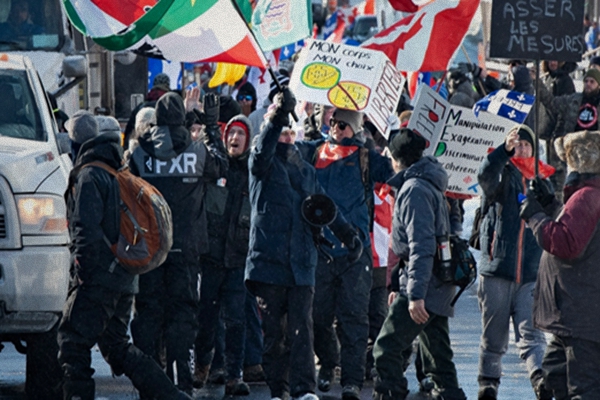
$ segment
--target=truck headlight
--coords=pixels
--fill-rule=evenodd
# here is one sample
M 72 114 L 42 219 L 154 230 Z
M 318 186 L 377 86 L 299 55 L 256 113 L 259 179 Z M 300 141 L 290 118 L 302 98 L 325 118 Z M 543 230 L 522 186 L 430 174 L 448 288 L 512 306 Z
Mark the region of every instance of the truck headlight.
M 22 234 L 64 234 L 67 230 L 66 206 L 63 198 L 57 196 L 45 195 L 16 195 L 17 205 Z

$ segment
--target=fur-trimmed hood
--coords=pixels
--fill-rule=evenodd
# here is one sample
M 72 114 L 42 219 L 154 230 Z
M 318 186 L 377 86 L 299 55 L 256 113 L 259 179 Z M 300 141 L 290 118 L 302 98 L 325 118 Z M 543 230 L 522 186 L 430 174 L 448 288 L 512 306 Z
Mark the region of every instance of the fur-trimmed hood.
M 565 161 L 571 170 L 581 173 L 585 173 L 600 174 L 600 131 L 582 131 L 568 134 L 562 137 L 556 139 L 554 144 L 557 154 L 561 160 Z

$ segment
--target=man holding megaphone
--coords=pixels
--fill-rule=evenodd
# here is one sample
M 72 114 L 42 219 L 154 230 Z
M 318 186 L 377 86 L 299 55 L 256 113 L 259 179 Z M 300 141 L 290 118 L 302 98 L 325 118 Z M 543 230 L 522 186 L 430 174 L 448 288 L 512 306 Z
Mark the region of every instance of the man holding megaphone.
M 294 109 L 297 100 L 286 86 L 275 96 L 273 108 L 266 114 L 264 128 L 257 137 L 249 157 L 251 217 L 250 238 L 245 275 L 246 286 L 259 300 L 263 318 L 264 342 L 263 365 L 272 398 L 286 398 L 288 394 L 295 400 L 317 400 L 313 343 L 313 330 L 312 309 L 315 281 L 315 271 L 318 257 L 313 232 L 315 225 L 330 223 L 329 227 L 358 260 L 362 252 L 362 243 L 353 227 L 325 200 L 313 196 L 326 194 L 317 180 L 314 168 L 303 160 L 294 142 L 296 133 L 289 127 L 289 115 Z M 313 205 L 302 216 L 302 204 L 311 195 Z

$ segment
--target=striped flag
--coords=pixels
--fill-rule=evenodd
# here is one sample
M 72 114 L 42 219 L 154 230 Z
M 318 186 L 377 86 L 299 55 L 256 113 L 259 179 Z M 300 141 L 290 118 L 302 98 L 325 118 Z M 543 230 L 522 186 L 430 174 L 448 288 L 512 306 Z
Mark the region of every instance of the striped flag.
M 63 0 L 63 5 L 72 24 L 84 34 L 91 37 L 95 42 L 109 50 L 132 50 L 150 57 L 157 57 L 179 62 L 224 62 L 262 67 L 267 64 L 267 60 L 243 18 L 237 11 L 230 0 L 161 0 L 157 2 L 150 0 L 129 0 L 116 2 L 112 0 Z
M 486 111 L 499 116 L 509 119 L 518 123 L 523 123 L 531 109 L 535 100 L 535 96 L 515 91 L 510 91 L 506 89 L 502 89 L 490 93 L 473 105 L 473 111 L 476 116 L 482 111 Z

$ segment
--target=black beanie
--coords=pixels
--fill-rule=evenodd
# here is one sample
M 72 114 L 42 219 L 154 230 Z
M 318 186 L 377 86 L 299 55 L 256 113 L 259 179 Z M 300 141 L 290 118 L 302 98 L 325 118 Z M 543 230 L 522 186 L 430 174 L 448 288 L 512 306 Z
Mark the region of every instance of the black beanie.
M 398 134 L 394 136 L 389 145 L 389 147 L 392 157 L 396 160 L 414 159 L 415 161 L 422 157 L 422 153 L 426 147 L 426 140 L 417 133 L 410 129 L 406 128 L 402 128 Z

